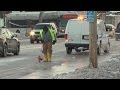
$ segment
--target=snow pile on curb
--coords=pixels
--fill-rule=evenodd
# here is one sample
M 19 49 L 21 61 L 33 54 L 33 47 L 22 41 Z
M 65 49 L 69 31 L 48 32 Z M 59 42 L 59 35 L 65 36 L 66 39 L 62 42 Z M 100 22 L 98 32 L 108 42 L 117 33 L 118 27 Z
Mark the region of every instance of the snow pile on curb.
M 98 63 L 99 67 L 97 69 L 89 68 L 90 67 L 85 67 L 81 69 L 77 69 L 73 72 L 68 73 L 64 73 L 59 75 L 54 76 L 52 79 L 120 79 L 120 55 L 116 55 L 118 56 L 115 56 L 111 58 L 113 60 L 109 61 L 103 62 L 99 64 Z

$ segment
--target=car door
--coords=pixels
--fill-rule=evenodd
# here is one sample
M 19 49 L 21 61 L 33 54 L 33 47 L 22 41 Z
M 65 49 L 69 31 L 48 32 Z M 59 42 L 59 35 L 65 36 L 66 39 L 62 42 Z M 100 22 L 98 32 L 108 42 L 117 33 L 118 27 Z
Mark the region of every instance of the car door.
M 5 27 L 4 31 L 6 39 L 8 50 L 9 52 L 11 50 L 10 39 L 9 35 L 6 28 Z
M 5 27 L 4 29 L 3 27 L 2 32 L 2 37 L 4 38 L 4 42 L 7 42 L 8 52 L 10 49 L 9 40 L 8 39 L 8 35 Z
M 2 36 L 5 40 L 6 38 L 7 34 L 6 36 L 6 30 L 4 29 L 2 29 Z
M 82 21 L 81 24 L 81 31 L 80 29 L 81 33 L 80 32 L 81 36 L 80 34 L 81 37 L 81 43 L 84 44 L 89 44 L 89 22 L 85 21 Z
M 6 28 L 7 35 L 7 39 L 9 43 L 8 42 L 10 51 L 12 51 L 16 49 L 17 43 L 15 38 L 13 37 L 11 36 L 13 36 L 11 32 L 7 29 Z

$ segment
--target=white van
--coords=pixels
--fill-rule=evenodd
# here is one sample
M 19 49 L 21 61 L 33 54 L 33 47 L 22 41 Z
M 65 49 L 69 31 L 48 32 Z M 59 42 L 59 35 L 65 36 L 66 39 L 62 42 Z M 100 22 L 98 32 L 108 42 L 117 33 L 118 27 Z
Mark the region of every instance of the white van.
M 85 21 L 87 20 L 81 21 L 77 19 L 70 19 L 67 24 L 65 34 L 65 45 L 67 54 L 71 54 L 72 50 L 73 49 L 77 50 L 75 51 L 78 52 L 88 50 L 89 50 L 89 22 Z M 97 35 L 98 39 L 97 43 L 98 45 L 97 50 L 98 48 L 97 53 L 100 54 L 101 52 L 102 49 L 105 53 L 109 52 L 110 45 L 109 38 L 107 37 L 105 25 L 103 20 L 98 19 L 97 22 Z

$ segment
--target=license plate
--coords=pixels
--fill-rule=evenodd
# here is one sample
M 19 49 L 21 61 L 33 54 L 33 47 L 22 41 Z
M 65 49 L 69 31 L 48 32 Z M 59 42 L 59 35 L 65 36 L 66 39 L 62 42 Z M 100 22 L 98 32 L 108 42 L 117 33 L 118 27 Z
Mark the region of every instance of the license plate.
M 86 34 L 83 38 L 83 39 L 88 40 L 89 40 L 89 36 L 87 35 Z

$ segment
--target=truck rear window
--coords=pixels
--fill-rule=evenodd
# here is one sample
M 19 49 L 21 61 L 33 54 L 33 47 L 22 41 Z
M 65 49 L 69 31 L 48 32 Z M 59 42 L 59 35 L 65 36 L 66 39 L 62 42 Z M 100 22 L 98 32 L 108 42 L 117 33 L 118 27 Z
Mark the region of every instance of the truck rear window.
M 117 27 L 118 30 L 120 30 L 120 22 Z
M 45 26 L 51 27 L 49 26 L 51 25 L 35 25 L 34 29 L 43 29 L 44 27 Z

